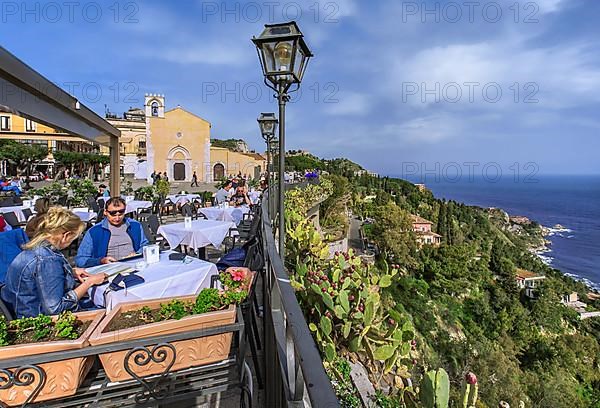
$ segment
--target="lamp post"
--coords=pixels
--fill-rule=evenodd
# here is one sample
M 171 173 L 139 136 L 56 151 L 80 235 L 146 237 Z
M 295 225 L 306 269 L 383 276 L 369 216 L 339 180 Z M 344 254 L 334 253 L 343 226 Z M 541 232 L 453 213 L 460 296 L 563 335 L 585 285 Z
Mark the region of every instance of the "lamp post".
M 292 21 L 287 23 L 273 24 L 267 24 L 261 34 L 257 37 L 253 37 L 252 41 L 256 46 L 264 77 L 265 84 L 276 92 L 275 96 L 278 100 L 279 112 L 279 181 L 278 186 L 279 206 L 279 253 L 283 263 L 285 252 L 285 225 L 284 206 L 285 180 L 284 176 L 285 168 L 285 107 L 290 98 L 288 92 L 298 91 L 309 60 L 313 55 L 306 44 L 302 34 L 296 22 Z
M 274 185 L 271 176 L 271 171 L 269 167 L 271 162 L 271 148 L 270 143 L 274 139 L 278 121 L 274 113 L 262 113 L 257 120 L 263 138 L 266 144 L 267 160 L 267 169 L 268 185 L 272 188 Z M 275 201 L 272 193 L 273 189 L 271 188 L 268 194 L 268 203 L 269 215 L 273 221 L 274 213 L 274 209 L 272 203 Z

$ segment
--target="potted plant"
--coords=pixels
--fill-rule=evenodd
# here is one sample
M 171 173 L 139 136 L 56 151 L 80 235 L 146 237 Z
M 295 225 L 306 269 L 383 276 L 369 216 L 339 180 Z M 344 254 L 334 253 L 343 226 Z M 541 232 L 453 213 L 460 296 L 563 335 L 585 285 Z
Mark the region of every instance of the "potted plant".
M 191 296 L 130 302 L 117 305 L 97 327 L 90 339 L 91 345 L 101 345 L 115 342 L 146 338 L 226 325 L 234 323 L 236 319 L 236 306 L 246 298 L 253 276 L 246 268 L 229 268 L 236 271 L 228 270 L 220 274 L 219 279 L 223 285 L 223 289 L 208 288 L 203 290 L 196 296 Z M 146 345 L 148 352 L 131 353 L 127 350 L 103 354 L 99 356 L 107 376 L 113 382 L 133 379 L 128 369 L 139 378 L 216 362 L 227 358 L 231 348 L 232 332 L 217 335 L 172 342 L 170 347 L 157 347 L 150 343 Z
M 41 315 L 35 318 L 24 318 L 7 322 L 0 316 L 0 360 L 83 348 L 89 344 L 88 339 L 105 314 L 103 310 L 76 313 L 64 312 L 57 316 L 47 316 Z M 45 363 L 37 365 L 45 374 L 45 381 L 35 369 L 24 369 L 19 373 L 15 371 L 18 367 L 7 370 L 16 375 L 23 381 L 29 376 L 33 379 L 29 385 L 22 386 L 14 384 L 6 389 L 0 389 L 0 401 L 10 406 L 19 406 L 26 403 L 37 402 L 66 397 L 74 394 L 91 367 L 94 357 L 90 356 Z M 0 387 L 5 386 L 11 382 L 7 377 L 8 372 L 0 370 Z

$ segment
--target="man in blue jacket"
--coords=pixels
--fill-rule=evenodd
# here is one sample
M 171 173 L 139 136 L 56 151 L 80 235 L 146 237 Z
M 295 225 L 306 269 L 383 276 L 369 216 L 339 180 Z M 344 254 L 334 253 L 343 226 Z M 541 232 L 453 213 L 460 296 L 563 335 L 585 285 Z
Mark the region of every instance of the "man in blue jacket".
M 149 243 L 143 231 L 142 225 L 136 221 L 125 217 L 126 202 L 118 196 L 108 199 L 104 212 L 105 218 L 87 231 L 79 247 L 75 262 L 78 267 L 89 267 L 114 262 L 128 256 L 141 253 L 143 247 Z

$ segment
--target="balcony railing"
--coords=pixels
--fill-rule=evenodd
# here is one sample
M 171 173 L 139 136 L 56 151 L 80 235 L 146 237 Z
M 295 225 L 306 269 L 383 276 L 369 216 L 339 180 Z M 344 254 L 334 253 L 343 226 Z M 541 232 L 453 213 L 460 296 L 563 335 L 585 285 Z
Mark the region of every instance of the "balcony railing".
M 264 276 L 264 308 L 265 378 L 265 407 L 300 407 L 333 408 L 340 406 L 324 368 L 320 355 L 296 298 L 294 290 L 290 284 L 289 276 L 286 271 L 276 248 L 274 235 L 268 211 L 267 196 L 262 200 L 262 237 L 266 272 Z

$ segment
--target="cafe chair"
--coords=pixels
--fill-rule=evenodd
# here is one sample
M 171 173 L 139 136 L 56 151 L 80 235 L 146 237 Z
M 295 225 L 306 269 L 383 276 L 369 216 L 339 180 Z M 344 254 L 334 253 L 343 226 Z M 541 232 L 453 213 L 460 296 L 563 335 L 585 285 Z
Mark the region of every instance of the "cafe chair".
M 29 220 L 33 215 L 33 213 L 31 209 L 29 208 L 24 208 L 22 211 L 23 214 L 26 220 L 29 221 Z
M 13 229 L 15 228 L 19 228 L 23 227 L 28 223 L 26 222 L 20 222 L 14 212 L 8 212 L 3 214 L 5 220 Z
M 8 306 L 4 302 L 1 297 L 1 294 L 3 289 L 5 285 L 4 283 L 0 283 L 0 315 L 4 316 L 6 322 L 10 322 L 13 318 L 12 312 L 10 310 Z

